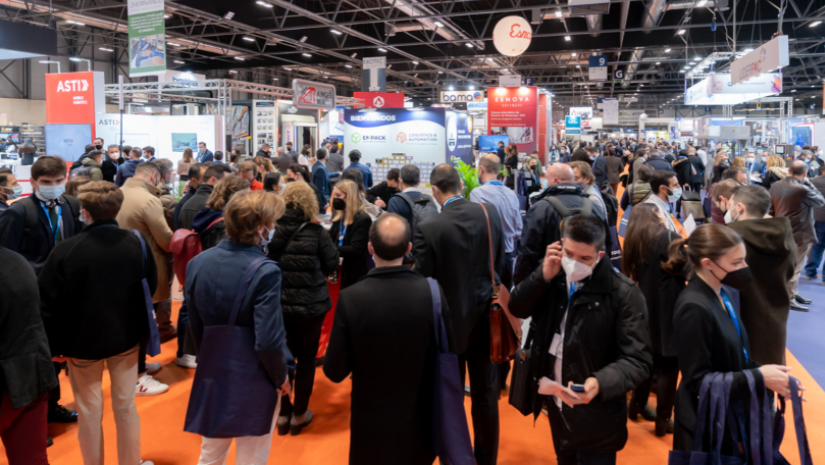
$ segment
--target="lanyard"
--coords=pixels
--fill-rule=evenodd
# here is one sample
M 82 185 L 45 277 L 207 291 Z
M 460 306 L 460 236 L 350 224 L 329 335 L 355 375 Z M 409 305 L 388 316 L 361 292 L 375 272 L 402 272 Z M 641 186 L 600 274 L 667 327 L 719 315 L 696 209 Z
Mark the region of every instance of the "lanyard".
M 503 186 L 503 184 L 501 181 L 495 180 L 491 180 L 484 184 L 492 185 Z M 446 202 L 449 203 L 449 202 L 450 201 Z M 445 204 L 446 206 L 446 203 Z
M 339 234 L 339 241 L 338 245 L 341 246 L 343 246 L 344 238 L 346 233 L 347 227 L 345 224 L 344 226 L 342 221 L 342 227 Z
M 746 362 L 749 363 L 749 356 L 747 350 L 744 345 L 744 341 L 741 340 L 742 336 L 739 321 L 732 304 L 723 289 L 721 293 L 722 298 L 727 311 L 735 326 L 741 341 Z
M 58 241 L 59 234 L 62 215 L 62 207 L 59 205 L 57 205 L 57 215 L 56 224 L 57 222 L 56 228 L 51 222 L 51 218 L 49 214 L 49 210 L 44 203 L 40 202 L 41 206 L 46 214 L 48 221 L 47 221 L 52 231 L 55 243 Z
M 462 197 L 457 195 L 457 196 L 452 197 L 445 202 L 442 208 L 445 207 L 454 200 L 462 198 Z M 494 182 L 499 182 L 497 181 L 491 181 Z M 501 184 L 500 181 L 499 184 Z

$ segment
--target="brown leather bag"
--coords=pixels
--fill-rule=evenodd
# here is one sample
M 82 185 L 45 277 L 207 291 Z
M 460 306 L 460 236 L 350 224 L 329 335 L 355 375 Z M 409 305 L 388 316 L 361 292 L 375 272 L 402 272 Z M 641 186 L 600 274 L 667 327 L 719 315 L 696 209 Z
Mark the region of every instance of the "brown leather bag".
M 489 214 L 484 205 L 479 203 L 484 212 L 487 226 L 490 263 L 491 282 L 493 291 L 489 317 L 490 327 L 490 353 L 492 362 L 498 364 L 508 362 L 514 359 L 517 351 L 520 346 L 516 332 L 510 318 L 521 321 L 512 317 L 508 309 L 509 299 L 509 291 L 506 287 L 496 283 L 494 267 L 494 254 Z

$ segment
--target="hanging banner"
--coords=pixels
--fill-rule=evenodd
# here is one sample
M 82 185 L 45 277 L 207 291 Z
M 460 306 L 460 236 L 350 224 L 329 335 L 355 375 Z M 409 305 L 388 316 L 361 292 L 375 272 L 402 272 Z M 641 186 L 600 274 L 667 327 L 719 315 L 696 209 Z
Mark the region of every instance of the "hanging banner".
M 293 79 L 293 104 L 296 109 L 314 109 L 335 110 L 336 92 L 335 86 L 331 85 L 296 79 Z
M 603 122 L 605 126 L 612 125 L 619 125 L 619 103 L 618 99 L 614 98 L 604 98 L 603 101 Z
M 570 107 L 568 114 L 571 116 L 578 116 L 583 119 L 589 119 L 593 118 L 593 107 Z
M 371 57 L 363 59 L 362 70 L 362 91 L 367 92 L 386 92 L 386 57 Z
M 505 88 L 488 88 L 488 135 L 508 135 L 510 143 L 516 144 L 519 152 L 528 154 L 537 149 L 538 137 L 538 99 L 537 88 L 533 87 Z
M 589 65 L 589 79 L 592 81 L 606 81 L 608 74 L 607 67 L 608 63 L 608 59 L 606 55 L 600 55 L 596 56 L 590 56 L 588 61 Z
M 789 65 L 789 40 L 787 35 L 780 35 L 744 56 L 738 59 L 731 64 L 731 83 L 735 85 L 750 79 Z
M 565 120 L 565 127 L 567 135 L 576 135 L 581 134 L 581 130 L 582 124 L 580 116 L 567 116 Z
M 503 75 L 499 77 L 499 85 L 502 87 L 517 87 L 521 86 L 522 76 L 520 75 Z
M 440 91 L 440 103 L 452 103 L 475 102 L 484 102 L 484 91 Z
M 404 101 L 405 93 L 373 92 L 354 92 L 353 97 L 357 99 L 363 99 L 365 103 L 365 108 L 404 108 Z
M 521 16 L 508 16 L 501 19 L 495 26 L 492 37 L 495 48 L 501 53 L 506 56 L 518 56 L 525 52 L 531 43 L 532 35 L 532 29 L 529 23 Z
M 128 0 L 128 14 L 129 56 L 130 61 L 129 70 L 130 77 L 161 74 L 166 71 L 166 52 L 165 33 L 164 0 Z

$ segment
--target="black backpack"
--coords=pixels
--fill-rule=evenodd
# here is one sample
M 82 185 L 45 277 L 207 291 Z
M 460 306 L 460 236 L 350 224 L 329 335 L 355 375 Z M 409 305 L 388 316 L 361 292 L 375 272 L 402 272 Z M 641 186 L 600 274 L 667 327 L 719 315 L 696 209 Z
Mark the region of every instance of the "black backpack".
M 393 196 L 401 198 L 408 204 L 412 212 L 412 220 L 410 225 L 411 239 L 414 237 L 416 225 L 422 221 L 438 214 L 438 210 L 432 197 L 426 196 L 415 200 L 407 194 L 403 193 L 398 193 Z M 411 263 L 414 259 L 412 252 L 405 257 L 405 263 Z
M 588 197 L 584 196 L 582 198 L 582 205 L 579 207 L 566 207 L 556 196 L 550 196 L 542 199 L 545 200 L 555 207 L 555 208 L 563 218 L 559 225 L 559 229 L 561 230 L 565 219 L 574 216 L 582 214 L 585 215 L 592 215 L 592 202 Z
M 28 252 L 29 238 L 32 232 L 39 224 L 39 210 L 38 200 L 31 196 L 30 200 L 20 202 L 24 209 L 24 226 L 22 239 L 19 251 L 21 254 Z M 71 211 L 71 218 L 77 218 L 80 214 L 80 204 L 77 198 L 66 195 L 61 196 L 65 201 L 62 207 L 68 206 Z

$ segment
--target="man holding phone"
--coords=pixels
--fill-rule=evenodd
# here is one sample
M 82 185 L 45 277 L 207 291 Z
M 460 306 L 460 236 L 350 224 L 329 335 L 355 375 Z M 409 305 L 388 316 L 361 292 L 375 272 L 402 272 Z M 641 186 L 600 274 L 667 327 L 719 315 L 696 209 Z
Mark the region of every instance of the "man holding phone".
M 626 394 L 649 376 L 652 364 L 646 307 L 643 296 L 636 286 L 612 267 L 604 252 L 605 230 L 600 220 L 590 215 L 580 214 L 564 221 L 562 241 L 548 245 L 543 262 L 529 277 L 518 284 L 510 298 L 510 312 L 521 319 L 531 317 L 532 347 L 531 378 L 541 380 L 533 393 L 533 412 L 536 417 L 546 403 L 558 465 L 612 465 L 616 463 L 616 453 L 623 448 L 627 440 L 627 411 Z

